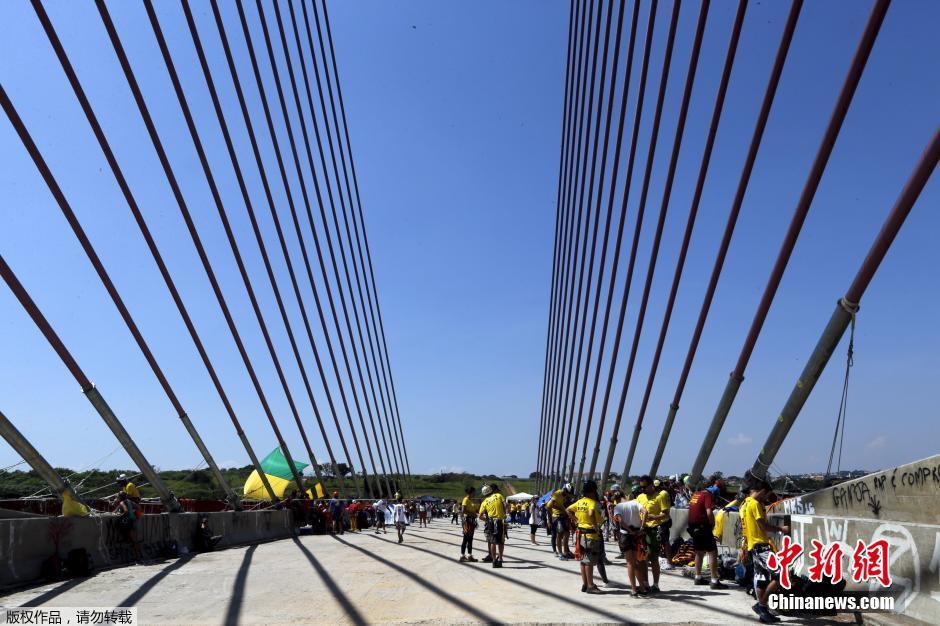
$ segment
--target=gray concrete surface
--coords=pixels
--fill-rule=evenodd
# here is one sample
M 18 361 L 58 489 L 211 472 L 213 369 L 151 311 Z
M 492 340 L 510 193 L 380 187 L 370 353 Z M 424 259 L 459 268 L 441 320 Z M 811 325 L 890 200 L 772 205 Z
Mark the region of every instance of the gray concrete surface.
M 102 569 L 132 562 L 135 558 L 133 550 L 113 515 L 83 517 L 44 517 L 0 520 L 0 588 L 32 582 L 40 579 L 42 562 L 55 553 L 63 557 L 73 548 L 84 548 L 90 555 L 95 567 Z M 291 513 L 285 510 L 209 513 L 209 523 L 213 534 L 222 535 L 222 547 L 286 538 L 292 535 Z M 175 544 L 182 552 L 193 547 L 199 514 L 194 513 L 145 515 L 138 522 L 137 531 L 144 555 L 151 560 L 170 544 Z
M 409 529 L 404 545 L 396 544 L 394 530 L 385 535 L 347 533 L 341 537 L 307 536 L 230 549 L 162 563 L 113 569 L 83 580 L 39 586 L 0 597 L 2 606 L 137 606 L 142 624 L 260 624 L 433 623 L 456 624 L 485 622 L 528 623 L 662 623 L 757 624 L 750 607 L 753 601 L 739 588 L 720 591 L 693 586 L 690 579 L 671 572 L 663 573 L 660 596 L 636 600 L 629 595 L 623 561 L 617 559 L 609 569 L 610 585 L 601 585 L 605 595 L 593 596 L 581 593 L 578 564 L 555 560 L 542 532 L 539 547 L 528 544 L 528 528 L 511 530 L 504 569 L 494 569 L 484 563 L 458 564 L 460 532 L 449 520 L 435 520 L 429 529 Z M 475 555 L 483 557 L 484 543 L 477 537 Z M 785 618 L 785 623 L 826 623 Z

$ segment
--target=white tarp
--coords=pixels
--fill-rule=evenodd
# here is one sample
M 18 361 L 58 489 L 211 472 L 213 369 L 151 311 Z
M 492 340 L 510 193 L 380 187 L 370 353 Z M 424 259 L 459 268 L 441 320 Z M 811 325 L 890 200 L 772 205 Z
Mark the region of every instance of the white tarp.
M 511 502 L 529 501 L 535 496 L 534 495 L 523 492 L 514 495 L 508 496 L 507 500 Z

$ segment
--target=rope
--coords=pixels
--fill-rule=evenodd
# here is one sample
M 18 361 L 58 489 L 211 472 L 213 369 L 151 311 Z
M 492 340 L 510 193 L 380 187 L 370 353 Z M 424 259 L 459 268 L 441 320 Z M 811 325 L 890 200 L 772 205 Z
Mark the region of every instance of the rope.
M 846 307 L 851 316 L 849 345 L 848 345 L 842 392 L 827 466 L 826 479 L 830 477 L 836 450 L 836 444 L 838 439 L 838 455 L 836 473 L 840 472 L 844 438 L 845 425 L 847 414 L 847 406 L 850 372 L 854 362 L 854 337 L 856 322 L 856 316 L 857 306 L 853 309 Z

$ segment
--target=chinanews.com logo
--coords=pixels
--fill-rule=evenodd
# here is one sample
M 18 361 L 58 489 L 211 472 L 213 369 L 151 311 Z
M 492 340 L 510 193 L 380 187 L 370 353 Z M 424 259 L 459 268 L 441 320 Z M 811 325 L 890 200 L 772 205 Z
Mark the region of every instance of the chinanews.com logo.
M 813 583 L 828 583 L 833 586 L 849 580 L 857 584 L 869 584 L 875 588 L 874 593 L 862 591 L 841 592 L 837 595 L 800 595 L 784 593 L 772 594 L 768 599 L 770 609 L 788 611 L 882 612 L 894 612 L 895 598 L 884 593 L 892 584 L 889 563 L 890 544 L 884 538 L 869 542 L 858 540 L 850 557 L 848 572 L 844 569 L 844 558 L 848 556 L 842 543 L 824 544 L 814 538 L 811 543 L 812 549 L 806 554 L 809 558 L 808 580 Z M 778 573 L 780 585 L 785 591 L 793 588 L 790 566 L 805 553 L 803 545 L 794 541 L 788 536 L 784 536 L 781 549 L 769 556 L 767 563 L 769 568 Z

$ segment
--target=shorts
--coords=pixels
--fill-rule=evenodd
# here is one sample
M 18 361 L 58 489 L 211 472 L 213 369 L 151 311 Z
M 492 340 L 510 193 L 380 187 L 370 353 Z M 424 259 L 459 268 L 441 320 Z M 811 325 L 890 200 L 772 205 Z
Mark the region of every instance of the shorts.
M 635 551 L 637 548 L 637 538 L 635 534 L 631 533 L 626 533 L 622 530 L 620 530 L 618 540 L 619 548 L 622 554 Z
M 580 541 L 581 555 L 581 559 L 580 564 L 585 565 L 595 566 L 599 563 L 602 542 L 598 539 L 588 539 L 581 535 Z
M 530 526 L 530 531 L 532 535 L 535 535 L 537 531 L 538 527 L 538 524 L 529 524 Z
M 696 551 L 703 552 L 715 552 L 717 549 L 717 544 L 711 527 L 705 524 L 698 524 L 688 526 L 688 531 L 692 539 L 693 546 Z
M 501 543 L 504 541 L 505 525 L 504 521 L 500 519 L 491 519 L 486 522 L 484 528 L 484 533 L 488 542 L 491 543 Z
M 569 519 L 565 516 L 559 516 L 554 518 L 552 522 L 555 529 L 555 533 L 558 534 L 565 533 L 569 531 Z
M 773 552 L 768 544 L 759 544 L 749 551 L 753 567 L 753 574 L 754 586 L 762 588 L 766 586 L 773 580 L 778 578 L 779 574 L 769 567 L 768 561 L 770 556 Z
M 671 541 L 670 540 L 672 521 L 670 518 L 655 528 L 657 528 L 659 532 L 658 538 L 660 545 L 670 545 Z
M 648 555 L 652 557 L 659 555 L 661 545 L 660 540 L 660 527 L 648 527 L 644 529 L 646 547 Z

